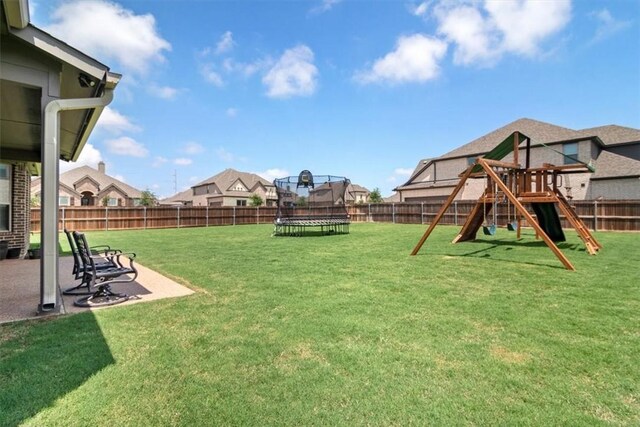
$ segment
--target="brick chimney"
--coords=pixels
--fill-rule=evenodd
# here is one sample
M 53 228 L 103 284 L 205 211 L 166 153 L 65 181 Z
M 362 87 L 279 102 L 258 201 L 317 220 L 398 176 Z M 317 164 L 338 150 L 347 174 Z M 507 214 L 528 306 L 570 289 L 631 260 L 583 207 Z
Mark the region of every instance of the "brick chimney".
M 103 174 L 106 174 L 106 170 L 105 163 L 102 161 L 101 160 L 98 164 L 98 171 Z

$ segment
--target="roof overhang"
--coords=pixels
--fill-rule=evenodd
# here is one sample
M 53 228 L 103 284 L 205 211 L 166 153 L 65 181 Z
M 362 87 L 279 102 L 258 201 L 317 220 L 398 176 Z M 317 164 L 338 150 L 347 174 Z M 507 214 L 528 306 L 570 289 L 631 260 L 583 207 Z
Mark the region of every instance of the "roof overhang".
M 29 23 L 28 5 L 26 0 L 0 0 L 3 6 L 0 11 L 3 16 L 2 31 L 3 57 L 9 53 L 19 59 L 17 65 L 3 61 L 1 76 L 2 92 L 2 106 L 0 114 L 2 150 L 0 160 L 7 162 L 22 162 L 28 164 L 33 175 L 40 171 L 43 124 L 42 113 L 47 102 L 57 99 L 87 99 L 101 97 L 106 89 L 114 89 L 122 76 L 109 71 L 109 67 L 81 52 Z M 67 111 L 60 115 L 60 159 L 70 161 L 77 160 L 100 116 L 104 107 Z M 41 79 L 42 84 L 25 80 L 23 70 L 30 70 L 27 65 L 20 65 L 20 58 L 24 58 L 25 64 L 44 64 Z

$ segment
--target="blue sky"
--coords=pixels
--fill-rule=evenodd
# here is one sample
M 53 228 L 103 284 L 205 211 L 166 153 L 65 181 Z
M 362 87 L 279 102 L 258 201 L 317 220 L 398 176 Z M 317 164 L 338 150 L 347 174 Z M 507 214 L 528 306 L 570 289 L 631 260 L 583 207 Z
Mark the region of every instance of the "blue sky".
M 173 194 L 176 175 L 178 192 L 229 167 L 273 178 L 299 174 L 305 168 L 317 174 L 343 175 L 370 189 L 378 187 L 385 197 L 404 181 L 420 159 L 437 156 L 523 116 L 575 129 L 611 124 L 640 128 L 640 2 L 632 0 L 601 1 L 579 0 L 528 1 L 432 0 L 423 2 L 326 0 L 310 1 L 109 1 L 101 0 L 55 1 L 30 1 L 32 22 L 125 75 L 77 164 L 63 165 L 63 170 L 82 164 L 96 165 L 101 159 L 107 163 L 107 172 L 140 189 L 148 188 L 163 198 Z

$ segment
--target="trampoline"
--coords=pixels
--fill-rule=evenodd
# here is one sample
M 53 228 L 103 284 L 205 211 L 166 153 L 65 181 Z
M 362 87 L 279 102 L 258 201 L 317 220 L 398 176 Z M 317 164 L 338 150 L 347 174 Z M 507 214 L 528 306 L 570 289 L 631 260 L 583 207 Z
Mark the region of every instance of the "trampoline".
M 350 182 L 346 177 L 327 175 L 313 175 L 309 170 L 303 170 L 299 175 L 275 179 L 274 184 L 277 194 L 277 213 L 274 222 L 274 236 L 297 236 L 349 234 L 350 217 L 347 211 L 345 199 Z

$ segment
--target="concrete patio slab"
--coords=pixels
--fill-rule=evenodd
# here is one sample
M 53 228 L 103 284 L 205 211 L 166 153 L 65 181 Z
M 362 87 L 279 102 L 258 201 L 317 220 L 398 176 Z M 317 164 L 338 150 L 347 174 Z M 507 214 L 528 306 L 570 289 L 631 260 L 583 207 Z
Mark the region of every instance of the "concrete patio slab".
M 139 274 L 134 282 L 117 284 L 113 286 L 114 290 L 120 293 L 125 293 L 131 296 L 130 300 L 114 306 L 95 308 L 85 308 L 74 306 L 73 303 L 78 296 L 64 296 L 59 292 L 58 300 L 60 308 L 59 312 L 47 314 L 38 314 L 37 309 L 40 299 L 40 260 L 28 260 L 13 259 L 0 261 L 0 324 L 15 321 L 33 318 L 41 318 L 46 316 L 80 312 L 88 310 L 95 310 L 120 307 L 126 305 L 166 298 L 185 296 L 195 292 L 148 268 L 136 263 Z M 59 270 L 60 274 L 60 288 L 65 289 L 78 283 L 71 274 L 73 266 L 73 257 L 60 257 Z

